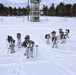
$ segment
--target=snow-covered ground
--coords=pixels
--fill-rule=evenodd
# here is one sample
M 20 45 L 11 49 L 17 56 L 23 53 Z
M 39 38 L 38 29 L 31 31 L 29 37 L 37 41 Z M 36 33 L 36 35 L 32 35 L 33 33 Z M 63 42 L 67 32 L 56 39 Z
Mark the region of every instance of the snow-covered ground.
M 39 22 L 29 22 L 27 21 L 27 17 L 24 18 L 24 22 L 23 19 L 23 17 L 0 17 L 0 71 L 0 75 L 76 75 L 76 18 L 74 17 L 70 18 L 60 17 L 41 17 L 41 21 Z M 17 40 L 16 35 L 17 33 L 21 33 L 22 37 L 21 39 L 23 43 L 25 35 L 30 35 L 30 38 L 35 41 L 35 44 L 38 45 L 38 53 L 36 58 L 36 46 L 34 49 L 34 58 L 31 58 L 27 59 L 25 55 L 24 57 L 25 48 L 19 48 L 15 47 L 15 51 L 17 51 L 13 54 L 10 54 L 7 47 L 7 42 L 6 40 L 8 35 L 10 35 L 16 40 L 16 44 L 17 44 Z M 50 40 L 50 44 L 46 44 L 45 35 L 47 33 L 49 33 L 54 30 L 57 32 L 57 36 L 58 34 L 58 29 L 61 28 L 65 31 L 65 29 L 70 29 L 70 32 L 69 37 L 71 37 L 67 39 L 65 44 L 58 43 L 58 48 L 52 48 L 52 43 Z M 3 23 L 1 20 L 1 19 L 3 19 Z

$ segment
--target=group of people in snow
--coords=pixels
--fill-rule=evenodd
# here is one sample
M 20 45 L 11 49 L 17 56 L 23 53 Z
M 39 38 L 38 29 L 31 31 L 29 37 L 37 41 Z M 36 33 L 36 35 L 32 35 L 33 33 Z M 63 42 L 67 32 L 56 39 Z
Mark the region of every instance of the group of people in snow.
M 61 43 L 61 44 L 66 42 L 65 41 L 68 37 L 69 39 L 69 35 L 70 31 L 69 29 L 66 29 L 65 33 L 60 27 L 59 32 L 59 36 L 57 36 L 56 31 L 52 31 L 51 34 L 47 34 L 45 35 L 46 43 L 49 44 L 51 39 L 52 43 L 52 48 L 57 48 L 57 46 L 59 42 L 60 39 Z
M 59 33 L 58 37 L 56 31 L 52 31 L 51 34 L 47 34 L 45 35 L 46 43 L 49 44 L 51 39 L 52 43 L 52 48 L 57 48 L 59 41 L 61 41 L 61 44 L 66 42 L 65 41 L 68 37 L 69 39 L 69 35 L 70 31 L 71 30 L 67 29 L 66 30 L 64 33 L 62 29 L 59 29 Z M 25 52 L 24 55 L 28 57 L 26 58 L 32 57 L 33 59 L 33 52 L 35 44 L 36 43 L 32 40 L 31 40 L 29 35 L 26 35 L 24 39 L 24 41 L 25 42 L 21 43 L 21 33 L 17 33 L 17 47 L 19 48 L 24 47 L 25 48 Z M 12 38 L 13 37 L 8 35 L 7 38 L 8 46 L 9 44 L 8 48 L 10 51 L 10 53 L 15 53 L 15 40 Z M 38 45 L 35 46 L 38 47 Z
M 28 57 L 26 58 L 32 57 L 33 59 L 33 50 L 35 42 L 32 40 L 30 40 L 30 36 L 28 35 L 26 35 L 24 39 L 25 39 L 23 43 L 21 43 L 21 34 L 19 33 L 17 33 L 17 47 L 19 48 L 24 47 L 25 49 L 25 51 L 24 55 Z M 15 40 L 12 38 L 13 37 L 8 35 L 7 37 L 7 41 L 9 45 L 10 53 L 14 53 L 15 52 L 15 48 L 14 50 L 15 46 Z

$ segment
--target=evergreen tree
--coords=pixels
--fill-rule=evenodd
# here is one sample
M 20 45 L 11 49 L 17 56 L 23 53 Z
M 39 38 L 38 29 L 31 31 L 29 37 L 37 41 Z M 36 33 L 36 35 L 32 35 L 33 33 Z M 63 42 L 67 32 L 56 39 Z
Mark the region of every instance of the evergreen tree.
M 4 15 L 4 5 L 2 4 L 0 4 L 0 15 Z
M 72 15 L 75 16 L 76 16 L 76 4 L 73 4 L 72 11 Z
M 48 15 L 48 7 L 44 5 L 43 8 L 43 13 L 45 16 Z
M 21 7 L 19 7 L 18 10 L 18 15 L 21 16 Z
M 56 8 L 56 15 L 60 16 L 64 16 L 64 3 L 61 2 Z
M 54 16 L 55 16 L 56 12 L 55 11 L 54 3 L 53 2 L 49 10 L 49 15 Z
M 13 15 L 16 16 L 17 14 L 17 10 L 15 6 L 13 10 Z
M 13 11 L 12 7 L 8 7 L 8 15 L 12 16 L 13 15 Z
M 42 9 L 43 13 L 43 15 L 48 16 L 46 15 L 53 16 L 76 16 L 76 3 L 72 5 L 70 4 L 65 4 L 62 2 L 56 6 L 56 9 L 53 2 L 52 4 L 49 9 L 47 5 L 46 7 L 45 4 Z M 10 7 L 6 7 L 2 4 L 0 4 L 0 13 L 1 17 L 3 15 L 5 16 L 10 15 L 11 16 L 16 15 L 14 16 L 20 15 L 18 16 L 25 15 L 29 15 L 30 13 L 30 7 L 28 6 L 25 8 L 23 8 L 19 7 L 18 10 L 15 6 L 14 8 Z
M 65 13 L 64 11 L 65 16 L 72 16 L 72 5 L 70 4 L 66 4 L 65 7 Z

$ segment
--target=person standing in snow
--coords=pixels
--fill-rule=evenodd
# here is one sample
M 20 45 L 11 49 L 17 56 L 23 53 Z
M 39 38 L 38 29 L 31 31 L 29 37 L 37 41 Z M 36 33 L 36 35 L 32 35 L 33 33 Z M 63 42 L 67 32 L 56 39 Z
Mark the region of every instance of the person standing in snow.
M 62 32 L 63 32 L 61 28 L 59 30 L 59 35 L 60 41 L 62 38 Z
M 56 35 L 52 37 L 52 44 L 53 42 L 52 48 L 55 48 L 53 47 L 57 48 L 57 36 Z
M 67 35 L 63 33 L 65 32 L 61 32 L 61 44 L 64 43 L 65 43 L 66 36 Z
M 13 38 L 11 38 L 13 37 L 8 35 L 6 41 L 7 39 L 8 45 L 8 49 L 10 49 L 10 45 Z
M 15 48 L 15 40 L 13 38 L 12 41 L 10 43 L 10 51 L 11 53 L 15 53 L 14 46 Z
M 19 33 L 17 33 L 17 44 L 20 48 L 21 44 L 21 34 Z
M 52 33 L 52 41 L 53 45 L 52 43 L 52 48 L 55 48 L 53 47 L 57 48 L 57 39 L 56 32 L 54 30 Z
M 47 39 L 46 43 L 49 44 L 50 36 L 50 34 L 46 34 L 45 37 L 46 41 Z
M 56 31 L 52 31 L 54 32 L 51 32 L 52 36 L 52 40 L 53 42 L 53 37 L 56 36 Z
M 30 36 L 28 35 L 26 35 L 24 39 L 25 39 L 22 45 L 25 49 L 25 51 L 24 55 L 27 56 L 28 55 L 29 56 L 28 52 L 29 54 L 29 48 Z
M 27 56 L 28 59 L 30 56 L 33 58 L 33 53 L 34 43 L 35 45 L 34 41 L 30 40 L 30 41 L 27 45 L 26 50 L 24 54 L 26 56 Z
M 68 29 L 67 28 L 65 34 L 66 32 L 66 38 L 70 38 L 69 37 L 70 30 Z

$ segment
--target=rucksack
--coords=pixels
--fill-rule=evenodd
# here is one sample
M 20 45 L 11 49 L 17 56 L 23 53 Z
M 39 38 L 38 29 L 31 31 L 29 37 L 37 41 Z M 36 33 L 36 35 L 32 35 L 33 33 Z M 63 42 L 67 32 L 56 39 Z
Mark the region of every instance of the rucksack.
M 45 36 L 45 39 L 47 39 L 47 33 Z
M 54 31 L 53 30 L 52 35 L 57 33 L 55 32 L 57 31 Z
M 27 47 L 26 41 L 24 41 L 22 45 L 23 47 Z
M 13 38 L 11 38 L 13 37 L 8 35 L 7 39 L 9 43 L 10 42 L 11 42 Z

